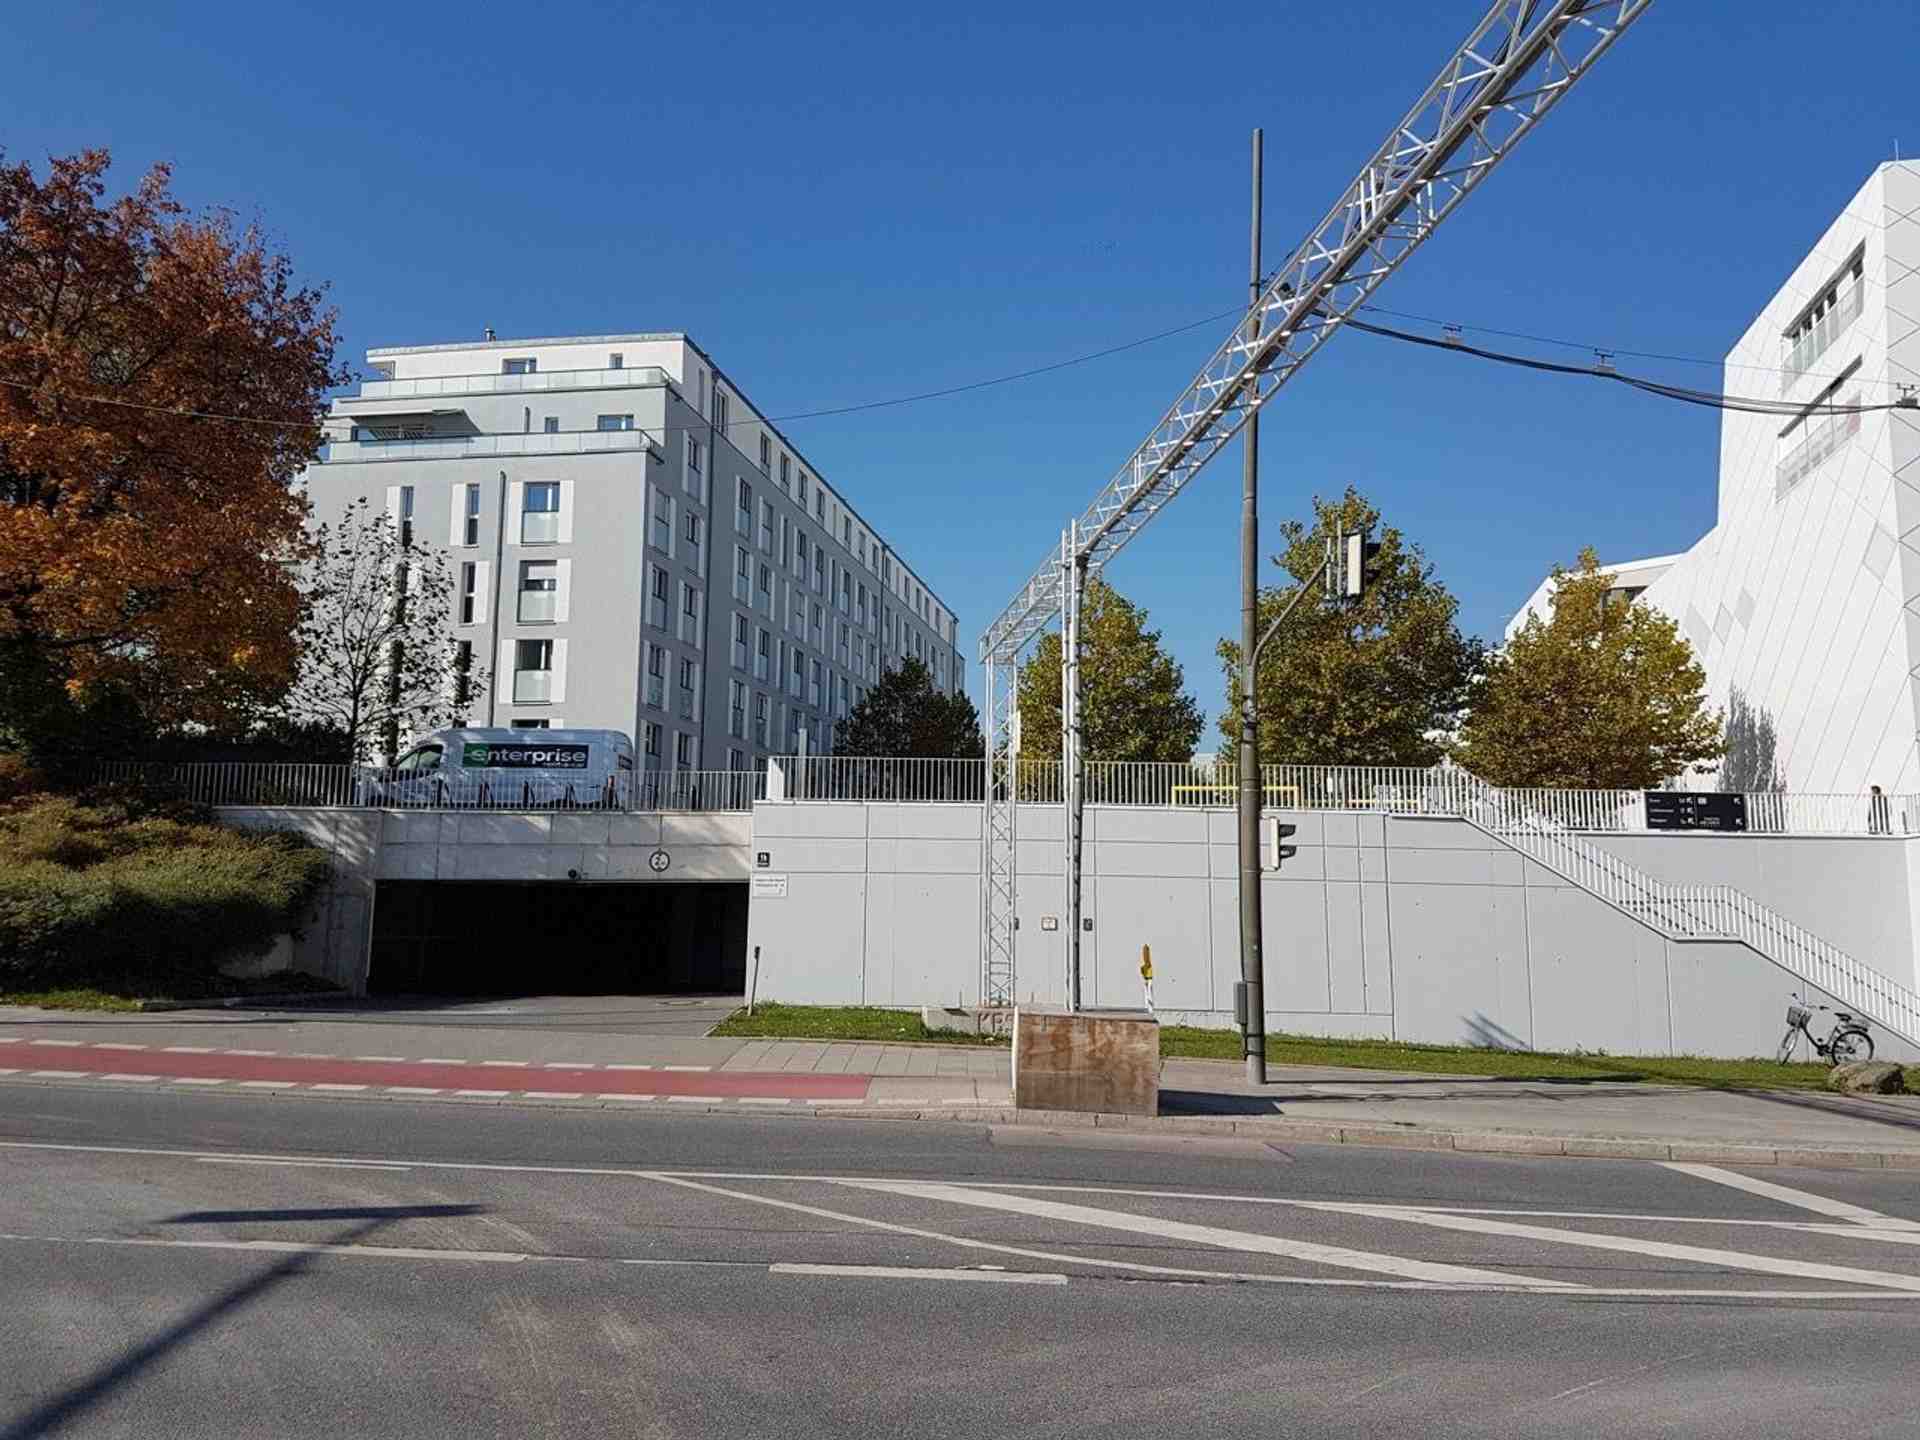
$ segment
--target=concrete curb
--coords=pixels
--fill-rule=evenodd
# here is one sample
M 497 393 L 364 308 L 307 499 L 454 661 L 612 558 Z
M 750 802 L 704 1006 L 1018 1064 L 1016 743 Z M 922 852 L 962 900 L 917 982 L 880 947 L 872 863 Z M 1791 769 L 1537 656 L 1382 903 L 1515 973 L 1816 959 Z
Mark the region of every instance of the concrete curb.
M 137 1003 L 138 1013 L 156 1013 L 256 1007 L 284 1008 L 290 1005 L 342 999 L 341 992 L 296 991 L 253 995 L 218 997 L 187 1001 L 144 1000 Z
M 1277 1145 L 1343 1145 L 1479 1155 L 1677 1161 L 1737 1166 L 1920 1172 L 1920 1147 L 1882 1150 L 1807 1146 L 1775 1146 L 1705 1139 L 1668 1141 L 1634 1136 L 1561 1135 L 1409 1125 L 1342 1125 L 1277 1118 L 1149 1117 L 1100 1113 L 1016 1109 L 1011 1106 L 861 1103 L 758 1105 L 685 1096 L 672 1100 L 656 1095 L 559 1099 L 319 1092 L 306 1089 L 273 1090 L 208 1089 L 191 1091 L 197 1097 L 242 1100 L 302 1100 L 608 1111 L 739 1118 L 832 1120 L 887 1123 L 910 1121 L 978 1126 L 1000 1125 L 1062 1130 L 1096 1130 L 1135 1134 L 1249 1139 Z M 41 1079 L 7 1076 L 7 1084 L 80 1088 L 126 1094 L 127 1086 L 90 1080 Z M 183 1089 L 142 1087 L 138 1094 L 184 1094 Z

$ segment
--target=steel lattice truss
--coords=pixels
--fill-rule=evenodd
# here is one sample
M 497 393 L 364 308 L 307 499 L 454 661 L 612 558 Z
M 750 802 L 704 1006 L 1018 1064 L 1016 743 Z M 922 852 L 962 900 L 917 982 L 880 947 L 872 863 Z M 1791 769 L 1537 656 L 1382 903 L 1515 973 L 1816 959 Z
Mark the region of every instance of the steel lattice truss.
M 1269 281 L 1262 295 L 1079 520 L 1081 546 L 1095 574 L 1183 488 L 1435 229 L 1648 6 L 1652 0 L 1502 0 L 1483 19 L 1406 116 L 1392 131 L 1324 219 Z M 1060 614 L 1061 567 L 1051 556 L 981 635 L 980 658 L 1016 656 Z
M 1268 281 L 1259 299 L 1077 522 L 1074 532 L 1085 575 L 1095 574 L 1172 500 L 1469 194 L 1651 4 L 1649 0 L 1502 0 L 1487 13 L 1309 236 Z M 1015 800 L 1010 723 L 1017 661 L 1024 648 L 1058 617 L 1074 563 L 1049 557 L 982 634 L 978 654 L 986 670 L 988 775 L 982 978 L 983 1003 L 1004 1006 L 1014 999 Z

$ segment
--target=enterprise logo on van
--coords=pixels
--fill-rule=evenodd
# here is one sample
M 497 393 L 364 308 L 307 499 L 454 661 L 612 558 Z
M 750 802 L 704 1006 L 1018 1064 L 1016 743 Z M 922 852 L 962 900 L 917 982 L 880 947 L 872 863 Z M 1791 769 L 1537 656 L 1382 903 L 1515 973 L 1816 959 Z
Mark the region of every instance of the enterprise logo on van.
M 491 768 L 568 769 L 587 769 L 589 764 L 589 747 L 582 745 L 555 745 L 545 746 L 468 742 L 463 745 L 463 767 L 467 769 Z

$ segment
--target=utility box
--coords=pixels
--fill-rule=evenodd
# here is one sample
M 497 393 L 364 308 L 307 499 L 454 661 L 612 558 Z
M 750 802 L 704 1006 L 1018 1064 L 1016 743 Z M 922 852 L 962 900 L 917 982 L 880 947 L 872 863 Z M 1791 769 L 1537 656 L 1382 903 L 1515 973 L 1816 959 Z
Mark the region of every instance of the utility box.
M 1065 1010 L 1021 1007 L 1015 1012 L 1013 1046 L 1013 1089 L 1016 1108 L 1148 1115 L 1158 1115 L 1160 1063 L 1160 1023 L 1146 1010 Z

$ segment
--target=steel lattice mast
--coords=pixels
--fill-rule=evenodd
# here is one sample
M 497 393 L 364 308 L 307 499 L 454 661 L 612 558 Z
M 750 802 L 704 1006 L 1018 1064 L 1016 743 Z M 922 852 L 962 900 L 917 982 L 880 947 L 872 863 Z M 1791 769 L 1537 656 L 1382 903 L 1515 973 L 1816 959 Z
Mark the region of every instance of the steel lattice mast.
M 1019 654 L 1064 611 L 1066 586 L 1084 584 L 1165 507 L 1469 194 L 1652 3 L 1646 0 L 1502 0 L 1485 15 L 1307 238 L 1273 274 L 1263 292 L 1186 389 L 1073 526 L 1071 553 L 1045 561 L 981 635 L 988 769 L 985 795 L 982 954 L 982 1003 L 1003 1006 L 1014 999 L 1017 799 L 1012 726 Z M 1063 687 L 1079 678 L 1063 646 Z M 1068 947 L 1078 941 L 1078 916 L 1068 914 Z M 1063 715 L 1073 711 L 1077 697 L 1063 690 Z M 1079 893 L 1070 874 L 1069 897 Z

